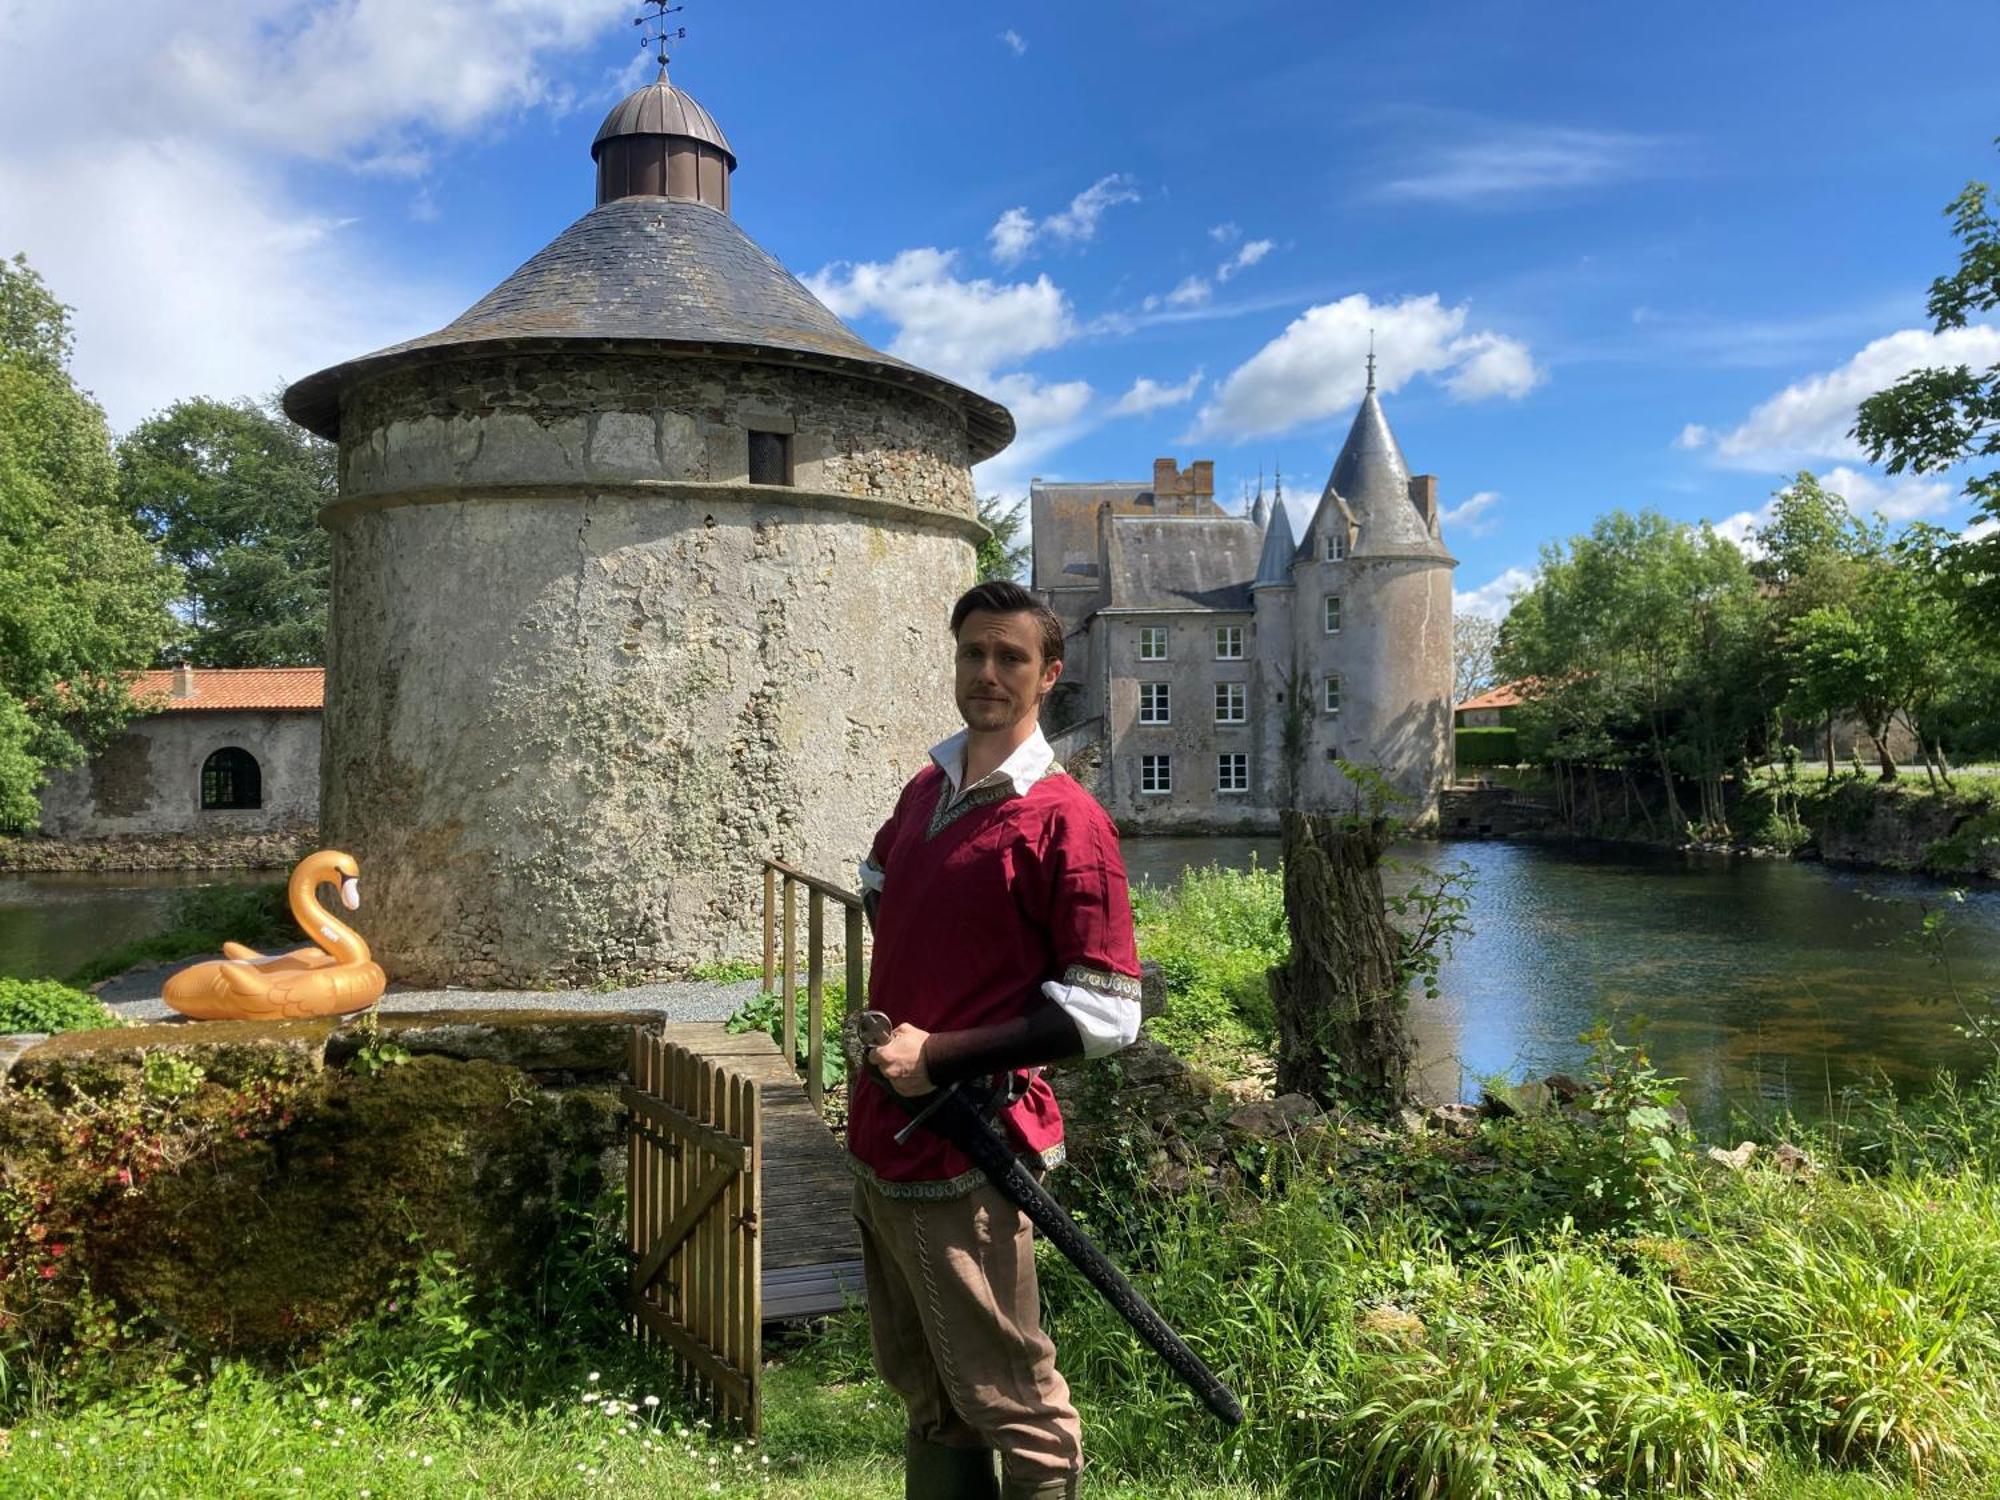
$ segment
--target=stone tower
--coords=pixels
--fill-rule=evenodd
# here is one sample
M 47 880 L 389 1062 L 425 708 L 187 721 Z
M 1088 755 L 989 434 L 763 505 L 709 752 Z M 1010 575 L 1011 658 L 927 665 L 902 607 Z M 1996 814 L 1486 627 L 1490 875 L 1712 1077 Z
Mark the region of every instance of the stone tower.
M 1335 761 L 1345 760 L 1381 766 L 1410 803 L 1396 812 L 1418 822 L 1435 818 L 1439 794 L 1451 777 L 1453 657 L 1451 573 L 1456 564 L 1442 544 L 1435 477 L 1412 477 L 1377 396 L 1371 353 L 1365 395 L 1297 552 L 1291 572 L 1294 654 L 1299 679 L 1309 690 L 1312 729 L 1299 760 L 1298 805 L 1311 808 L 1345 805 L 1352 794 Z
M 360 859 L 371 898 L 360 925 L 393 978 L 536 987 L 656 974 L 751 946 L 766 854 L 834 876 L 850 866 L 952 712 L 946 621 L 952 598 L 972 581 L 978 528 L 970 467 L 1012 440 L 1012 417 L 997 403 L 872 349 L 844 326 L 729 217 L 734 154 L 712 116 L 662 75 L 612 109 L 592 146 L 598 204 L 445 329 L 308 376 L 285 393 L 287 413 L 340 445 L 340 497 L 322 516 L 334 543 L 322 796 L 323 839 Z

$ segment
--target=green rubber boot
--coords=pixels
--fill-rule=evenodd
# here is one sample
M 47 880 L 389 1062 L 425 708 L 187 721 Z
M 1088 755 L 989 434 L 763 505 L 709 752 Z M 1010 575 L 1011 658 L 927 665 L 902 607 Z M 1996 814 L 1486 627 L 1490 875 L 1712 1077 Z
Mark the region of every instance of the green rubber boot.
M 931 1443 L 910 1434 L 906 1440 L 906 1500 L 999 1500 L 994 1451 L 982 1448 L 957 1448 Z

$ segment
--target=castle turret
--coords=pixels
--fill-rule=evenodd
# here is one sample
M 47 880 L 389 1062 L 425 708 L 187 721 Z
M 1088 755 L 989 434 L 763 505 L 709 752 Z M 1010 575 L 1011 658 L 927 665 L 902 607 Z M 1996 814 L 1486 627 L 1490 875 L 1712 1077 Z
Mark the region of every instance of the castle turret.
M 870 348 L 730 218 L 735 157 L 714 117 L 666 80 L 663 76 L 614 107 L 592 145 L 598 204 L 447 328 L 310 375 L 285 393 L 294 420 L 339 443 L 340 498 L 322 514 L 334 547 L 322 794 L 324 840 L 359 857 L 373 895 L 362 925 L 393 978 L 532 986 L 661 973 L 750 947 L 764 854 L 827 871 L 852 861 L 950 714 L 948 605 L 972 580 L 978 527 L 970 468 L 1011 441 L 1013 420 L 998 403 Z
M 1298 552 L 1293 529 L 1283 498 L 1281 472 L 1276 495 L 1268 505 L 1263 541 L 1251 590 L 1257 643 L 1258 761 L 1256 776 L 1266 798 L 1280 807 L 1296 804 L 1304 743 L 1293 725 L 1304 727 L 1309 706 L 1299 699 L 1307 689 L 1302 676 L 1294 671 L 1295 593 L 1291 567 Z
M 1442 543 L 1433 476 L 1412 477 L 1377 395 L 1372 353 L 1363 398 L 1298 552 L 1294 569 L 1296 662 L 1310 684 L 1313 723 L 1299 791 L 1303 806 L 1340 805 L 1349 789 L 1335 762 L 1345 760 L 1379 766 L 1411 801 L 1404 814 L 1418 820 L 1434 816 L 1438 795 L 1451 776 L 1452 618 L 1451 571 L 1456 565 Z

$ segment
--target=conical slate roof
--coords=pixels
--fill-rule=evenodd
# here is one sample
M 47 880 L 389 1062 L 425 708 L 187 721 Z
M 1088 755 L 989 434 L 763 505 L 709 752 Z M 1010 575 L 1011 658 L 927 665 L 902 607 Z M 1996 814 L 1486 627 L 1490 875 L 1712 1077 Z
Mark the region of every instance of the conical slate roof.
M 1319 535 L 1323 522 L 1331 525 L 1342 500 L 1354 517 L 1357 528 L 1351 554 L 1358 556 L 1404 553 L 1443 554 L 1442 545 L 1433 538 L 1411 495 L 1409 467 L 1389 426 L 1373 384 L 1372 376 L 1342 449 L 1332 469 L 1308 535 Z
M 326 438 L 338 438 L 340 392 L 355 380 L 400 367 L 468 354 L 628 349 L 638 352 L 682 351 L 840 370 L 922 391 L 965 412 L 971 461 L 978 462 L 1003 449 L 1014 437 L 1013 419 L 1001 404 L 872 348 L 850 330 L 725 214 L 700 202 L 635 196 L 604 203 L 582 217 L 459 318 L 439 331 L 309 375 L 286 390 L 283 406 L 295 421 Z
M 1280 497 L 1271 507 L 1253 587 L 1288 586 L 1292 585 L 1291 568 L 1297 548 L 1287 510 Z

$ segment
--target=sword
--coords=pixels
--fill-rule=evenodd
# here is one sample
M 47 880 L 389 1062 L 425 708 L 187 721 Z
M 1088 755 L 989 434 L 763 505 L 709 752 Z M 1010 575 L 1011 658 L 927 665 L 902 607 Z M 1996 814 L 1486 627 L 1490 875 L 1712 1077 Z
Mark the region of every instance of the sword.
M 913 1099 L 899 1094 L 871 1064 L 865 1070 L 913 1118 L 896 1137 L 899 1142 L 920 1124 L 964 1152 L 1003 1195 L 1013 1202 L 1129 1324 L 1140 1339 L 1161 1356 L 1179 1378 L 1193 1390 L 1212 1413 L 1233 1427 L 1245 1419 L 1240 1402 L 1028 1171 L 964 1085 L 956 1084 Z M 867 1049 L 886 1043 L 895 1025 L 883 1012 L 864 1011 L 856 1019 L 856 1033 L 864 1063 Z

